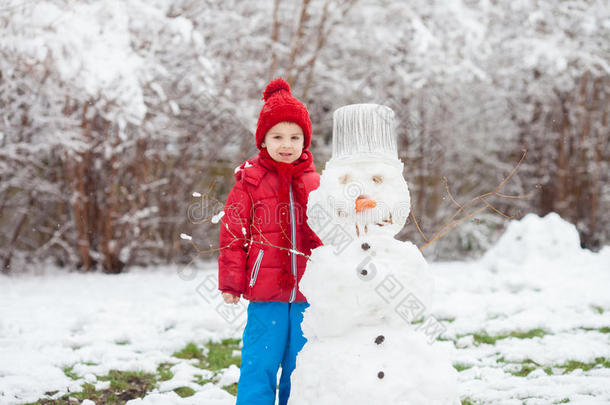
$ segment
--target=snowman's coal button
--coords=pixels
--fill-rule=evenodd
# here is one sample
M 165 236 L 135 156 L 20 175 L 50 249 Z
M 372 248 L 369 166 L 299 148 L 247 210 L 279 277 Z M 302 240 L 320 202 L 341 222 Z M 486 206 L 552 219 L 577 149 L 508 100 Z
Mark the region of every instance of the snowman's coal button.
M 382 371 L 380 371 L 377 375 L 379 379 L 383 379 L 384 377 L 384 372 Z
M 361 248 L 366 251 L 367 250 L 371 247 L 370 246 L 367 242 L 363 242 L 365 243 L 362 243 Z
M 366 276 L 368 273 L 369 272 L 365 269 L 362 269 L 360 273 L 361 275 Z
M 385 339 L 386 338 L 382 335 L 380 335 L 376 337 L 375 342 L 378 345 L 382 343 Z

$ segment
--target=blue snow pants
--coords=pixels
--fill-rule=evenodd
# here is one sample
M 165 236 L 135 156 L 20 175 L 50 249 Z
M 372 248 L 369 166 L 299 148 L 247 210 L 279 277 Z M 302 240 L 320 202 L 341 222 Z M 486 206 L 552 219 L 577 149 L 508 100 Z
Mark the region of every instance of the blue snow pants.
M 243 343 L 236 405 L 274 405 L 276 397 L 277 375 L 280 365 L 282 370 L 279 385 L 279 405 L 286 405 L 289 397 L 291 384 L 290 377 L 296 366 L 297 353 L 301 350 L 307 340 L 303 335 L 301 325 L 304 310 L 310 305 L 306 302 L 300 303 L 272 302 L 250 302 L 247 309 L 247 321 L 243 334 Z

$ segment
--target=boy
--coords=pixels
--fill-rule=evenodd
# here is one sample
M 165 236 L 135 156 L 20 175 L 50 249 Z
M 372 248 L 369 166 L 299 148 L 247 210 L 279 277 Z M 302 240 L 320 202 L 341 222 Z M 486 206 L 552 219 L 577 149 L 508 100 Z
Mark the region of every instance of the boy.
M 238 303 L 241 295 L 249 301 L 246 326 L 244 330 L 241 366 L 236 405 L 275 404 L 278 367 L 283 368 L 279 385 L 279 405 L 286 405 L 290 391 L 290 376 L 296 365 L 296 356 L 306 342 L 301 329 L 304 309 L 309 305 L 298 287 L 311 250 L 323 244 L 307 224 L 306 209 L 309 192 L 319 187 L 320 176 L 315 170 L 312 153 L 308 150 L 311 138 L 311 122 L 306 107 L 291 95 L 288 83 L 280 78 L 270 81 L 263 94 L 265 103 L 260 112 L 255 136 L 259 154 L 238 167 L 235 172 L 236 184 L 228 195 L 221 224 L 219 267 L 219 288 L 226 303 Z

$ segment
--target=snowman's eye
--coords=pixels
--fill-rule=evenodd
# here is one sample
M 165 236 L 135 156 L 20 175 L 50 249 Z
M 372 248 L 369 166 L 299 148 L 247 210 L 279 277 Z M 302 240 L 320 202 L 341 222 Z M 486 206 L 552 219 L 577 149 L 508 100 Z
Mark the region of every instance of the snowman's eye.
M 373 182 L 377 184 L 379 184 L 383 182 L 383 176 L 379 175 L 374 175 L 372 178 Z
M 340 184 L 347 184 L 351 178 L 352 177 L 348 174 L 345 174 L 340 177 L 339 176 L 339 180 Z

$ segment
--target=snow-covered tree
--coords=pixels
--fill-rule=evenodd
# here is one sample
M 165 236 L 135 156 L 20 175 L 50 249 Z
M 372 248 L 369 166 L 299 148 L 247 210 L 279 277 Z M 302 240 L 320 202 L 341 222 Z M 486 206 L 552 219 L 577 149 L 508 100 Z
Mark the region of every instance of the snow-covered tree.
M 319 170 L 329 158 L 333 110 L 346 104 L 371 102 L 388 105 L 397 113 L 400 154 L 411 189 L 414 215 L 428 240 L 458 208 L 446 192 L 445 176 L 455 201 L 461 204 L 494 188 L 509 174 L 526 147 L 529 152 L 518 173 L 501 188 L 505 195 L 526 195 L 543 186 L 528 199 L 488 198 L 495 208 L 508 215 L 555 211 L 578 226 L 584 246 L 595 247 L 608 242 L 610 224 L 603 214 L 610 208 L 608 93 L 610 86 L 609 13 L 604 1 L 574 1 L 528 0 L 509 2 L 459 0 L 447 2 L 371 0 L 212 1 L 170 0 L 44 1 L 0 6 L 0 257 L 4 270 L 21 267 L 20 262 L 50 258 L 61 264 L 118 271 L 126 265 L 189 260 L 195 255 L 176 235 L 191 233 L 201 247 L 217 244 L 217 225 L 205 221 L 218 211 L 232 184 L 233 167 L 257 152 L 252 140 L 264 86 L 272 77 L 283 76 L 309 108 L 314 128 L 312 147 Z M 485 216 L 464 224 L 423 252 L 435 257 L 452 257 L 481 251 L 502 226 L 504 218 L 489 209 Z M 412 222 L 397 236 L 425 243 Z M 192 196 L 193 191 L 219 199 L 214 205 Z

